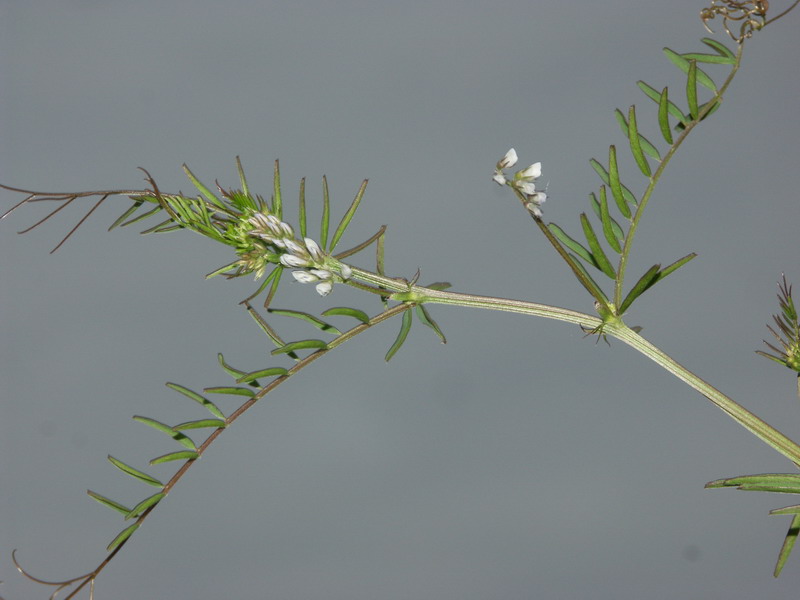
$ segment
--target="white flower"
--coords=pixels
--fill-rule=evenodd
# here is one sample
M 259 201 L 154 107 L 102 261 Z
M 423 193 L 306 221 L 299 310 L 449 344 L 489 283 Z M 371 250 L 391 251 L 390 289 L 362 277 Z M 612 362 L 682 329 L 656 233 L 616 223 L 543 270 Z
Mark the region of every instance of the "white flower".
M 517 163 L 518 159 L 517 153 L 514 148 L 510 148 L 505 155 L 497 164 L 497 170 L 500 171 L 507 168 L 513 167 Z
M 317 277 L 318 279 L 327 280 L 332 278 L 332 274 L 329 270 L 315 269 L 310 269 L 310 273 Z
M 280 261 L 284 266 L 298 268 L 306 267 L 310 266 L 309 261 L 301 258 L 292 254 L 284 254 L 280 256 Z
M 534 183 L 530 182 L 524 182 L 520 181 L 520 182 L 514 184 L 514 187 L 524 194 L 528 196 L 535 194 L 535 187 Z
M 307 253 L 304 247 L 294 239 L 286 239 L 282 241 L 284 242 L 283 246 L 288 252 L 301 258 L 307 255 Z
M 349 279 L 352 275 L 352 270 L 347 264 L 341 263 L 340 264 L 340 273 L 341 277 L 345 280 Z
M 538 162 L 531 165 L 527 168 L 521 171 L 516 174 L 515 178 L 520 179 L 526 181 L 531 181 L 536 179 L 541 176 L 541 162 Z
M 500 185 L 504 185 L 507 181 L 504 175 L 501 171 L 495 170 L 492 179 Z
M 525 206 L 529 212 L 531 212 L 534 216 L 538 218 L 542 218 L 543 214 L 539 206 L 532 202 L 528 202 Z
M 293 277 L 299 282 L 304 283 L 310 283 L 315 282 L 319 280 L 319 278 L 312 274 L 306 271 L 300 270 L 296 270 L 292 272 Z
M 322 251 L 318 244 L 314 240 L 310 238 L 306 237 L 304 240 L 305 246 L 313 260 L 318 263 L 324 262 L 324 256 Z
M 536 217 L 540 219 L 543 215 L 540 207 L 546 200 L 547 196 L 545 192 L 536 192 L 528 196 L 526 203 L 525 204 L 526 209 Z
M 333 285 L 332 281 L 326 280 L 321 282 L 316 285 L 316 291 L 323 297 L 328 295 L 332 291 Z
M 279 220 L 279 226 L 283 232 L 283 236 L 289 238 L 294 238 L 294 232 L 292 228 L 289 224 Z

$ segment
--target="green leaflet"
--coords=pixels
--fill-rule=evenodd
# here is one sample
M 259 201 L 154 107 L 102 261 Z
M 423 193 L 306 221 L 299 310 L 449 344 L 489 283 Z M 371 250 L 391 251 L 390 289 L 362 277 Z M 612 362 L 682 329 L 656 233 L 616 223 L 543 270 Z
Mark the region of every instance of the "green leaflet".
M 658 118 L 660 131 L 667 144 L 672 145 L 673 141 L 669 120 L 669 111 L 668 90 L 666 86 L 662 91 L 662 92 L 658 101 Z
M 185 451 L 178 451 L 169 453 L 150 460 L 149 464 L 154 465 L 177 460 L 193 460 L 199 457 L 199 452 L 187 450 Z
M 108 460 L 115 466 L 125 473 L 143 482 L 156 487 L 163 487 L 163 483 L 151 476 L 128 465 L 108 454 Z
M 166 386 L 176 391 L 202 405 L 203 406 L 216 417 L 223 419 L 225 418 L 222 412 L 218 409 L 214 403 L 197 393 L 185 387 L 175 383 L 167 382 Z
M 550 230 L 559 241 L 588 263 L 599 269 L 600 267 L 592 254 L 582 245 L 567 234 L 556 224 L 551 222 L 547 225 Z
M 600 187 L 600 198 L 599 202 L 593 193 L 590 194 L 590 198 L 594 212 L 600 218 L 606 240 L 616 253 L 621 254 L 622 250 L 621 242 L 623 242 L 625 237 L 621 227 L 610 215 L 608 207 L 605 185 Z
M 704 487 L 709 488 L 735 487 L 741 490 L 754 491 L 762 491 L 782 493 L 800 493 L 800 474 L 771 474 L 762 474 L 742 476 L 717 480 L 709 482 Z
M 638 129 L 634 105 L 629 108 L 629 123 L 628 132 L 629 142 L 632 154 L 637 165 L 644 176 L 650 178 L 652 173 L 648 162 L 642 149 L 644 138 L 638 133 Z M 656 149 L 649 145 L 654 150 Z
M 680 109 L 679 107 L 669 100 L 665 100 L 667 103 L 667 109 L 670 114 L 681 122 L 685 126 L 690 122 L 690 118 L 685 115 Z M 638 81 L 637 86 L 653 101 L 658 104 L 661 102 L 662 94 L 647 84 L 643 81 Z
M 140 524 L 138 522 L 131 525 L 118 534 L 106 548 L 108 552 L 111 552 L 128 539 L 138 528 Z
M 446 343 L 446 338 L 436 322 L 431 317 L 425 306 L 421 304 L 416 306 L 417 316 L 421 322 L 432 329 L 440 339 L 441 343 Z
M 323 194 L 323 210 L 321 220 L 321 225 L 319 245 L 323 250 L 327 247 L 327 243 L 330 224 L 330 202 L 328 185 L 326 176 L 323 176 L 322 180 Z
M 156 505 L 162 499 L 167 495 L 163 492 L 159 492 L 143 500 L 139 503 L 126 515 L 125 520 L 137 517 L 140 515 L 152 506 Z
M 659 265 L 655 265 L 648 270 L 639 280 L 630 291 L 620 306 L 618 314 L 622 315 L 641 294 L 691 260 L 697 256 L 696 253 L 691 253 L 682 258 L 663 269 L 659 269 Z
M 365 312 L 358 309 L 347 307 L 334 307 L 323 311 L 322 316 L 337 316 L 335 315 L 348 316 L 354 318 L 365 324 L 369 323 L 369 317 Z
M 364 195 L 368 181 L 365 179 L 362 183 L 355 197 L 350 206 L 342 218 L 334 234 L 330 244 L 329 253 L 332 253 L 351 221 Z
M 625 218 L 630 219 L 632 214 L 623 193 L 616 156 L 616 149 L 614 145 L 609 146 L 609 162 L 608 175 L 609 179 L 608 184 L 620 212 Z
M 275 355 L 284 353 L 288 354 L 293 352 L 296 350 L 313 349 L 318 350 L 324 350 L 328 348 L 327 343 L 322 340 L 314 339 L 309 339 L 307 340 L 302 340 L 288 343 L 272 351 L 271 354 Z
M 396 353 L 404 343 L 410 330 L 412 322 L 412 314 L 411 310 L 406 310 L 403 314 L 400 330 L 397 337 L 388 351 L 385 356 L 385 361 L 388 362 Z
M 610 180 L 609 172 L 595 159 L 590 159 L 590 164 L 595 171 L 605 184 L 610 187 Z M 622 191 L 623 197 L 628 204 L 639 204 L 635 197 L 629 189 L 622 184 Z
M 142 235 L 153 233 L 163 233 L 180 229 L 184 229 L 184 225 L 174 224 L 172 218 L 170 218 L 148 229 L 141 232 Z
M 660 267 L 658 263 L 645 272 L 629 292 L 621 304 L 618 310 L 618 315 L 624 314 L 629 307 L 635 300 L 658 280 L 658 274 Z
M 697 82 L 705 87 L 714 93 L 718 92 L 716 86 L 711 78 L 704 72 L 700 69 L 696 67 L 696 60 L 689 60 L 683 55 L 677 53 L 668 48 L 664 48 L 664 53 L 669 59 L 675 65 L 687 75 L 691 69 L 691 64 L 695 64 L 696 75 L 695 75 Z
M 282 206 L 281 187 L 280 180 L 279 161 L 275 160 L 274 164 L 273 181 L 273 193 L 271 211 L 277 217 L 282 220 Z
M 239 156 L 236 156 L 236 161 L 238 176 L 239 174 L 241 188 L 245 196 L 250 197 L 250 193 L 241 161 Z M 255 211 L 256 207 L 257 206 L 253 205 L 252 207 Z
M 713 49 L 717 51 L 720 55 L 729 59 L 733 65 L 736 61 L 736 54 L 720 42 L 711 38 L 702 38 L 701 41 L 708 46 Z
M 602 272 L 612 279 L 616 279 L 616 273 L 600 244 L 588 218 L 585 213 L 581 213 L 580 218 L 584 233 L 596 263 Z
M 247 388 L 227 386 L 220 386 L 216 387 L 212 387 L 204 388 L 204 392 L 209 393 L 224 394 L 249 397 L 255 396 L 255 392 L 252 390 Z M 252 386 L 255 382 L 257 387 L 262 387 L 254 381 L 251 381 L 247 383 Z
M 119 226 L 142 205 L 145 200 L 139 199 L 133 201 L 133 204 L 126 210 L 109 226 L 108 231 L 110 231 Z M 150 213 L 156 212 L 162 208 L 158 207 Z
M 146 219 L 151 216 L 164 209 L 159 205 L 154 208 L 143 213 L 129 220 L 119 224 L 120 227 L 125 227 Z
M 324 332 L 336 335 L 340 335 L 343 333 L 332 325 L 310 314 L 304 312 L 286 309 L 279 309 L 269 308 L 267 312 L 274 314 L 296 318 L 307 322 Z
M 150 418 L 141 416 L 134 416 L 133 419 L 149 426 L 168 435 L 183 445 L 191 450 L 196 450 L 196 446 L 192 440 L 182 433 L 176 431 L 170 426 Z
M 800 531 L 800 514 L 795 514 L 793 518 L 781 548 L 779 552 L 779 556 L 773 573 L 774 577 L 778 577 L 782 570 L 794 546 Z
M 594 280 L 584 266 L 575 256 L 570 254 L 572 260 L 577 269 L 579 269 L 586 278 L 588 282 L 588 284 L 581 282 L 593 297 L 598 301 L 608 305 L 609 301 L 607 297 L 601 288 Z
M 123 515 L 127 515 L 130 511 L 130 509 L 119 503 L 97 493 L 91 490 L 87 490 L 87 494 L 98 502 L 106 506 L 123 514 Z
M 276 346 L 281 347 L 285 345 L 285 343 L 281 337 L 277 333 L 250 305 L 246 305 L 248 311 L 251 316 L 257 323 L 262 330 L 272 341 Z M 297 359 L 297 355 L 290 355 L 292 358 Z
M 182 167 L 187 176 L 191 182 L 198 190 L 205 199 L 211 204 L 227 213 L 227 207 L 205 186 L 201 183 L 191 171 L 185 163 Z
M 681 56 L 687 60 L 705 63 L 718 64 L 735 64 L 735 56 L 731 58 L 725 56 L 702 53 L 686 53 Z
M 218 361 L 223 370 L 235 379 L 237 379 L 246 373 L 245 371 L 239 370 L 233 367 L 224 361 L 224 357 L 222 353 L 218 353 Z M 255 387 L 260 387 L 259 385 Z
M 206 428 L 223 428 L 227 426 L 225 420 L 215 419 L 205 419 L 201 420 L 195 420 L 186 422 L 173 426 L 173 431 L 179 431 L 191 429 Z
M 299 201 L 299 213 L 298 218 L 300 234 L 302 238 L 307 237 L 307 218 L 305 198 L 305 177 L 303 177 L 300 182 Z
M 697 76 L 699 71 L 696 65 L 696 61 L 690 61 L 689 64 L 686 88 L 686 93 L 689 112 L 693 120 L 696 120 L 699 116 L 699 111 L 697 89 Z
M 660 155 L 656 147 L 637 131 L 638 135 L 637 137 L 641 149 L 654 159 L 660 161 L 661 159 Z M 631 134 L 630 128 L 628 122 L 623 114 L 619 109 L 615 109 L 614 115 L 621 129 L 626 137 L 630 138 Z M 634 110 L 634 106 L 630 106 L 629 112 Z
M 684 265 L 697 256 L 697 253 L 691 253 L 669 265 L 660 271 L 658 277 L 658 281 L 660 281 L 673 272 Z
M 248 383 L 262 377 L 284 376 L 288 374 L 288 370 L 282 367 L 272 367 L 245 374 L 236 380 L 237 383 Z M 237 388 L 241 390 L 246 388 Z M 245 390 L 249 392 L 251 390 Z
M 716 480 L 706 484 L 706 488 L 736 487 L 737 489 L 749 491 L 760 491 L 780 493 L 800 493 L 800 474 L 793 473 L 787 474 L 776 474 L 770 473 L 735 477 Z M 780 515 L 789 514 L 793 515 L 790 526 L 782 544 L 773 574 L 775 578 L 779 576 L 795 545 L 800 529 L 800 505 L 794 505 L 770 511 L 770 515 Z

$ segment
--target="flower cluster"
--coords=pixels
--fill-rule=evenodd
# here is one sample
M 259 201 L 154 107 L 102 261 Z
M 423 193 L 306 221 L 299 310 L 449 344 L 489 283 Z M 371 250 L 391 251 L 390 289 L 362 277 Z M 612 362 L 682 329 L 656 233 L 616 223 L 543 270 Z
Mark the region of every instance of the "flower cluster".
M 313 239 L 306 237 L 302 241 L 295 239 L 292 227 L 271 214 L 256 213 L 247 221 L 254 227 L 249 231 L 250 235 L 270 245 L 276 249 L 279 261 L 283 266 L 296 269 L 292 272 L 293 278 L 302 283 L 316 283 L 316 291 L 323 296 L 329 295 L 338 276 L 340 281 L 349 279 L 352 273 L 350 267 L 325 254 Z
M 536 191 L 534 181 L 541 176 L 541 162 L 534 163 L 525 169 L 516 172 L 510 180 L 506 178 L 504 171 L 517 163 L 518 159 L 515 149 L 511 148 L 497 164 L 492 179 L 500 185 L 508 185 L 524 198 L 524 205 L 537 219 L 542 217 L 541 205 L 546 201 L 547 196 L 545 192 Z
M 773 320 L 777 327 L 778 331 L 767 325 L 768 330 L 776 339 L 782 348 L 779 348 L 765 341 L 764 342 L 776 355 L 760 351 L 755 352 L 800 373 L 800 324 L 792 295 L 792 287 L 788 284 L 783 274 L 778 296 L 781 313 L 773 316 Z

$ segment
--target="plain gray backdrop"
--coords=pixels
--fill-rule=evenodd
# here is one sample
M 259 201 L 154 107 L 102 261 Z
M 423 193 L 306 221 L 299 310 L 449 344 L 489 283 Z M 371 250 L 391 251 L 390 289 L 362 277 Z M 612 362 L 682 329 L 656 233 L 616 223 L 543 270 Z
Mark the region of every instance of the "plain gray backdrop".
M 268 397 L 219 440 L 146 522 L 98 581 L 96 598 L 386 599 L 716 599 L 793 597 L 800 582 L 800 556 L 792 557 L 779 581 L 770 576 L 789 517 L 770 517 L 767 510 L 793 503 L 792 498 L 702 488 L 712 478 L 791 469 L 792 465 L 683 384 L 621 343 L 598 344 L 564 323 L 468 309 L 432 307 L 449 340 L 445 346 L 419 325 L 389 366 L 382 361 L 400 323 L 386 323 L 325 358 Z M 317 210 L 325 173 L 338 219 L 365 176 L 371 183 L 345 244 L 353 245 L 388 223 L 387 270 L 391 275 L 452 282 L 455 290 L 531 300 L 592 312 L 592 303 L 511 195 L 489 179 L 495 162 L 513 145 L 523 166 L 541 160 L 550 196 L 544 215 L 579 236 L 579 216 L 599 182 L 587 159 L 606 159 L 609 144 L 626 145 L 611 111 L 637 103 L 642 131 L 657 141 L 653 111 L 634 83 L 640 78 L 681 98 L 682 77 L 660 50 L 702 51 L 701 2 L 339 1 L 0 0 L 0 182 L 46 191 L 145 186 L 138 165 L 150 170 L 163 190 L 190 190 L 179 166 L 185 161 L 205 182 L 236 186 L 235 156 L 241 155 L 252 188 L 269 196 L 273 159 L 281 159 L 284 196 L 292 201 L 305 175 L 309 208 Z M 205 411 L 162 385 L 171 380 L 198 389 L 231 381 L 216 365 L 217 351 L 245 370 L 283 363 L 269 356 L 270 343 L 236 303 L 254 289 L 252 280 L 205 280 L 203 275 L 233 259 L 228 249 L 187 233 L 142 237 L 135 228 L 105 233 L 126 203 L 109 200 L 58 253 L 47 254 L 84 212 L 74 206 L 26 236 L 15 235 L 45 213 L 29 206 L 0 223 L 0 483 L 0 594 L 8 600 L 50 595 L 14 572 L 9 553 L 15 547 L 24 566 L 45 579 L 67 578 L 94 568 L 124 521 L 86 496 L 87 487 L 132 506 L 153 490 L 122 475 L 105 460 L 109 453 L 137 467 L 175 447 L 169 439 L 129 418 L 137 413 L 171 423 L 205 417 Z M 773 312 L 780 272 L 800 283 L 797 246 L 798 64 L 797 12 L 754 38 L 721 110 L 699 128 L 672 163 L 640 229 L 631 275 L 695 250 L 700 257 L 645 295 L 625 319 L 665 351 L 790 435 L 800 434 L 800 413 L 792 373 L 755 355 Z M 380 303 L 340 286 L 325 300 L 307 286 L 287 281 L 275 305 L 314 311 L 348 303 L 376 313 Z M 314 335 L 304 327 L 273 321 L 289 338 Z M 626 182 L 640 192 L 644 182 L 627 157 Z M 166 480 L 175 466 L 148 468 Z M 3 209 L 21 197 L 2 191 Z M 353 262 L 372 267 L 371 252 Z

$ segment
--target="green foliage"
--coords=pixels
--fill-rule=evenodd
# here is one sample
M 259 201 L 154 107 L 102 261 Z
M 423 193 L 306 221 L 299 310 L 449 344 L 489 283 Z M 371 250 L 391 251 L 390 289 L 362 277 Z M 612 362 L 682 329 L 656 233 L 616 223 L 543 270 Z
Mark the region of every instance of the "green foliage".
M 658 105 L 657 127 L 668 147 L 663 153 L 641 133 L 636 108 L 631 105 L 626 116 L 619 108 L 615 112 L 616 119 L 628 141 L 631 156 L 638 169 L 647 180 L 647 185 L 640 201 L 622 181 L 617 149 L 614 145 L 609 146 L 608 167 L 593 158 L 590 164 L 603 182 L 597 194 L 590 194 L 590 202 L 594 215 L 600 220 L 600 237 L 585 212 L 579 216 L 586 245 L 573 238 L 555 223 L 549 223 L 548 228 L 563 247 L 572 251 L 573 269 L 593 296 L 600 301 L 608 298 L 597 283 L 591 278 L 581 262 L 599 271 L 614 282 L 613 300 L 606 302 L 609 318 L 620 318 L 644 292 L 695 257 L 693 252 L 662 269 L 658 264 L 647 270 L 623 296 L 623 288 L 627 262 L 636 230 L 643 211 L 667 162 L 691 129 L 720 106 L 721 92 L 709 75 L 697 67 L 698 62 L 733 66 L 731 77 L 738 63 L 736 55 L 721 43 L 705 38 L 704 43 L 718 53 L 713 55 L 693 53 L 679 54 L 667 48 L 663 52 L 686 76 L 686 100 L 688 108 L 686 113 L 669 99 L 666 86 L 661 92 L 643 82 L 639 82 L 640 89 Z M 709 101 L 699 104 L 697 84 L 710 90 L 714 95 Z M 619 215 L 612 216 L 608 199 L 609 189 Z M 618 266 L 614 264 L 604 249 L 604 243 L 618 258 Z M 673 128 L 682 133 L 675 139 L 672 133 Z M 677 121 L 673 126 L 670 117 Z

